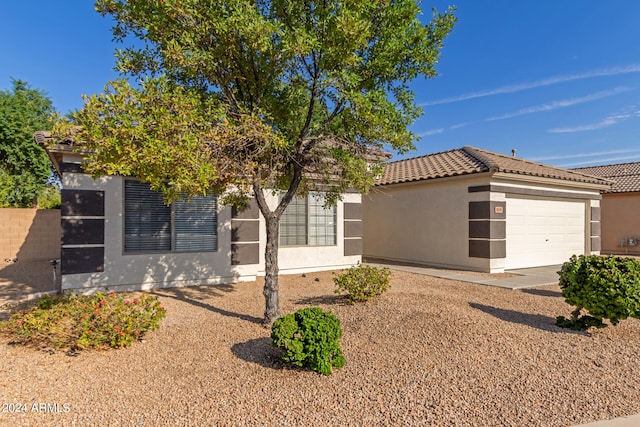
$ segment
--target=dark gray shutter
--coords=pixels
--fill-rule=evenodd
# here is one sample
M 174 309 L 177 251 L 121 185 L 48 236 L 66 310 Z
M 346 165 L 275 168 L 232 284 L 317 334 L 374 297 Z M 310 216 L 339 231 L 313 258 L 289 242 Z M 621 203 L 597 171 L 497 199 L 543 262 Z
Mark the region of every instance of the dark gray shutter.
M 171 252 L 171 208 L 164 204 L 161 192 L 151 191 L 148 184 L 130 180 L 125 180 L 124 215 L 124 253 Z
M 196 252 L 213 251 L 217 250 L 217 199 L 215 195 L 209 195 L 205 197 L 196 197 L 189 201 L 178 201 L 174 203 L 174 223 L 175 241 L 174 250 L 177 252 Z

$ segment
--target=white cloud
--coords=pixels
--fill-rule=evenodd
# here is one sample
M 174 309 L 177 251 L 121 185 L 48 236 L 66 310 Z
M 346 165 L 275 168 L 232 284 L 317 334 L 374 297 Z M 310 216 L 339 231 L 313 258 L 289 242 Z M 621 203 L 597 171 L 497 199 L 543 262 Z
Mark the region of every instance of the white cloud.
M 635 88 L 619 87 L 610 90 L 598 92 L 581 97 L 563 100 L 553 101 L 549 103 L 536 106 L 529 107 L 515 111 L 475 121 L 471 121 L 463 122 L 450 126 L 448 130 L 452 130 L 483 122 L 496 121 L 535 113 L 555 110 L 560 108 L 564 108 L 583 103 L 589 102 L 632 90 Z
M 609 76 L 632 73 L 640 73 L 640 64 L 633 64 L 627 66 L 606 68 L 604 69 L 590 71 L 571 75 L 557 76 L 533 82 L 510 85 L 502 86 L 497 88 L 484 91 L 474 92 L 452 97 L 445 98 L 438 100 L 421 103 L 420 106 L 429 106 L 457 102 L 477 98 L 518 92 L 539 87 L 547 86 L 566 82 L 604 76 Z
M 542 162 L 541 161 L 557 160 L 585 158 L 608 156 L 614 155 L 625 154 L 630 154 L 640 156 L 640 149 L 619 149 L 615 150 L 609 150 L 587 153 L 574 154 L 540 157 L 532 158 L 531 160 Z
M 433 135 L 440 134 L 444 132 L 444 130 L 443 128 L 439 128 L 437 129 L 429 130 L 424 132 L 418 133 L 417 136 L 421 137 Z
M 474 122 L 470 121 L 471 122 L 464 122 L 453 125 L 448 128 L 451 130 L 452 130 L 464 127 L 478 122 Z
M 588 161 L 576 162 L 563 164 L 559 164 L 556 166 L 567 168 L 581 167 L 585 166 L 606 165 L 620 163 L 634 162 L 640 160 L 640 154 L 633 156 L 619 156 L 607 157 L 595 159 Z
M 640 110 L 633 110 L 637 107 L 632 106 L 621 112 L 612 114 L 601 120 L 596 122 L 578 126 L 554 128 L 547 131 L 550 133 L 570 133 L 594 130 L 596 130 L 611 126 L 624 121 L 632 117 L 640 117 Z
M 553 101 L 549 103 L 525 108 L 513 112 L 491 117 L 484 120 L 485 121 L 495 121 L 540 112 L 544 112 L 564 108 L 583 103 L 589 102 L 611 96 L 631 90 L 631 88 L 619 87 L 611 90 L 599 92 L 581 97 L 563 100 Z

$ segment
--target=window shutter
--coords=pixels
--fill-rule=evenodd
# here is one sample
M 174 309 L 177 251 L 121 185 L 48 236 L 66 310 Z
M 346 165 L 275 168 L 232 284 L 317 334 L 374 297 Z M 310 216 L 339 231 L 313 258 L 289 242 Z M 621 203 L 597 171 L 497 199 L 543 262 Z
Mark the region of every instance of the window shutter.
M 124 253 L 149 252 L 167 252 L 171 250 L 171 208 L 164 204 L 161 192 L 151 191 L 148 184 L 130 180 L 125 180 L 124 233 Z

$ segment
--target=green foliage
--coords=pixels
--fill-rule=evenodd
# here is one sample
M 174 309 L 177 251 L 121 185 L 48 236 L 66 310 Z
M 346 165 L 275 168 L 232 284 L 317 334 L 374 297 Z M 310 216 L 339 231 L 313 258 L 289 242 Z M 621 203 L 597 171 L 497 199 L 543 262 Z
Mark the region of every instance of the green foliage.
M 82 126 L 78 139 L 90 144 L 94 154 L 91 159 L 94 173 L 131 174 L 167 191 L 161 183 L 167 181 L 178 192 L 195 194 L 227 187 L 235 180 L 245 192 L 255 185 L 304 193 L 313 190 L 319 181 L 334 202 L 348 187 L 366 191 L 378 170 L 364 159 L 367 148 L 388 146 L 401 152 L 411 149 L 417 137 L 407 128 L 422 114 L 407 83 L 420 76 L 428 78 L 437 76 L 435 67 L 445 40 L 456 20 L 452 9 L 440 14 L 434 10 L 431 23 L 421 24 L 422 7 L 414 0 L 387 1 L 353 0 L 310 1 L 284 0 L 205 2 L 150 2 L 146 0 L 96 0 L 97 11 L 114 19 L 113 33 L 118 42 L 130 37 L 144 40 L 143 47 L 117 50 L 117 67 L 122 74 L 134 76 L 144 83 L 139 91 L 122 81 L 110 82 L 104 95 L 87 98 L 83 110 L 74 114 L 75 124 Z
M 319 307 L 311 307 L 280 317 L 273 323 L 271 337 L 273 346 L 281 349 L 281 356 L 284 361 L 327 375 L 332 374 L 332 367 L 340 368 L 346 363 L 340 347 L 339 340 L 342 335 L 339 319 L 329 311 L 325 312 Z
M 361 302 L 367 301 L 374 297 L 382 294 L 388 289 L 391 272 L 388 268 L 379 268 L 358 264 L 357 266 L 349 268 L 346 272 L 336 276 L 335 273 L 333 279 L 336 286 L 335 293 L 347 292 L 350 303 Z
M 609 319 L 613 325 L 629 317 L 640 318 L 640 262 L 632 258 L 624 258 L 611 256 L 583 255 L 577 257 L 573 255 L 568 262 L 564 263 L 560 272 L 560 287 L 567 303 L 577 307 L 573 315 L 573 321 L 577 321 L 579 312 L 583 307 L 595 320 Z
M 37 198 L 37 204 L 38 208 L 43 209 L 56 209 L 60 208 L 61 204 L 61 194 L 60 190 L 57 186 L 53 185 L 47 185 Z
M 270 0 L 188 1 L 96 0 L 97 11 L 114 19 L 114 40 L 123 42 L 130 37 L 143 41 L 116 52 L 118 70 L 142 83 L 138 89 L 121 80 L 110 83 L 103 94 L 85 99 L 84 108 L 75 114 L 73 121 L 59 121 L 53 136 L 66 137 L 71 134 L 93 151 L 86 169 L 94 174 L 118 174 L 134 176 L 162 190 L 169 201 L 182 193 L 193 196 L 212 191 L 223 195 L 222 200 L 244 200 L 251 193 L 263 214 L 275 226 L 267 228 L 268 240 L 276 243 L 265 248 L 269 259 L 277 251 L 276 226 L 292 197 L 315 191 L 327 191 L 327 199 L 334 204 L 348 188 L 366 192 L 380 170 L 382 146 L 402 152 L 412 149 L 417 137 L 408 128 L 422 114 L 408 85 L 415 77 L 435 78 L 440 51 L 456 20 L 452 8 L 442 14 L 434 11 L 431 22 L 421 23 L 422 10 L 416 0 Z M 265 263 L 265 293 L 277 293 L 277 263 Z M 275 209 L 267 204 L 264 190 L 286 192 Z M 277 308 L 268 306 L 265 324 L 273 322 Z M 228 199 L 222 191 L 231 187 L 235 193 Z M 278 299 L 266 297 L 267 304 Z
M 12 90 L 6 90 L 0 91 L 0 207 L 32 207 L 37 197 L 45 189 L 47 181 L 52 172 L 50 161 L 44 149 L 36 144 L 32 134 L 36 131 L 50 129 L 49 117 L 54 111 L 51 101 L 44 92 L 32 88 L 25 82 L 18 80 L 12 80 Z
M 602 320 L 588 315 L 581 315 L 581 309 L 577 309 L 572 312 L 572 316 L 569 320 L 563 316 L 558 316 L 556 319 L 556 325 L 562 328 L 570 329 L 578 331 L 584 331 L 590 328 L 590 327 L 603 328 L 607 326 Z
M 157 298 L 144 293 L 137 297 L 126 293 L 111 293 L 107 294 L 97 293 L 90 296 L 78 296 L 71 294 L 53 297 L 45 295 L 29 308 L 13 313 L 8 320 L 0 323 L 0 333 L 19 343 L 40 348 L 53 348 L 59 350 L 69 350 L 110 347 L 117 348 L 129 346 L 133 341 L 141 339 L 148 331 L 158 328 L 161 320 L 167 313 L 160 305 Z

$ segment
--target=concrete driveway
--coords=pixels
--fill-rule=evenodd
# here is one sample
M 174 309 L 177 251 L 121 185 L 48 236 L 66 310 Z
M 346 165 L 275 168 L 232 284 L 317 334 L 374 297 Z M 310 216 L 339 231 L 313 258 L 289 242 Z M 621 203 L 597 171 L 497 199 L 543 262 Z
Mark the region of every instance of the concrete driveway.
M 556 284 L 560 281 L 557 273 L 560 269 L 562 265 L 555 265 L 531 268 L 508 270 L 503 274 L 489 274 L 458 270 L 450 270 L 435 268 L 394 264 L 372 263 L 367 264 L 379 266 L 388 267 L 393 270 L 403 271 L 443 278 L 447 279 L 512 289 L 519 289 Z

